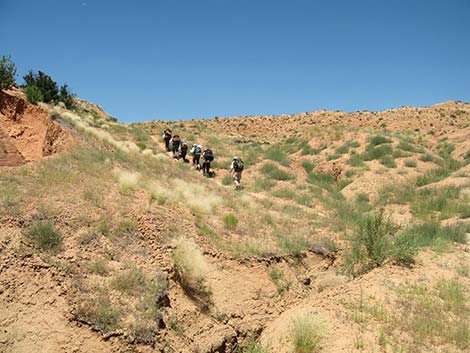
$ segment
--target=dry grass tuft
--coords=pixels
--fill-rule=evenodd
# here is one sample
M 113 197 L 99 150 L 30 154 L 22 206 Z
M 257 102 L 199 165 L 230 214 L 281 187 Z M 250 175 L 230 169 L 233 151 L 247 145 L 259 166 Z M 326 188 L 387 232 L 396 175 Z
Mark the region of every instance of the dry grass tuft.
M 211 303 L 211 291 L 207 283 L 208 266 L 201 251 L 195 243 L 186 239 L 181 238 L 176 241 L 176 246 L 173 253 L 173 259 L 176 267 L 177 277 L 186 293 L 202 306 L 203 308 L 207 309 Z
M 295 353 L 312 353 L 320 351 L 320 342 L 324 329 L 324 323 L 318 316 L 310 313 L 305 313 L 295 317 L 292 321 L 291 337 Z
M 139 182 L 141 176 L 140 173 L 136 172 L 127 171 L 125 170 L 117 168 L 113 171 L 118 180 L 120 192 L 126 195 L 130 193 L 131 191 L 135 190 Z

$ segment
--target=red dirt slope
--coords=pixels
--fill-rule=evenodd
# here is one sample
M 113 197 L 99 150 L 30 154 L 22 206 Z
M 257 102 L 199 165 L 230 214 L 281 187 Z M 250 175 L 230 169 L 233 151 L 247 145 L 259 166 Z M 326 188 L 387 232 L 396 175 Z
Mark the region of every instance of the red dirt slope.
M 11 94 L 2 90 L 0 93 L 0 166 L 15 166 L 39 159 L 67 149 L 71 145 L 72 139 L 70 132 L 60 125 L 49 118 L 48 112 L 37 106 L 31 104 L 22 98 Z

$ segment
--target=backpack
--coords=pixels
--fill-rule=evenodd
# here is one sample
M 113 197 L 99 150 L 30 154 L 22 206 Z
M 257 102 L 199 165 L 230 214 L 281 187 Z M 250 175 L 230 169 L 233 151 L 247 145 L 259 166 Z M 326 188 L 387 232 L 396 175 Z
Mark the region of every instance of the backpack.
M 244 167 L 244 162 L 240 159 L 235 159 L 233 162 L 234 169 L 236 172 L 240 172 L 243 171 Z
M 202 149 L 200 145 L 194 145 L 193 147 L 193 151 L 192 153 L 197 156 L 197 155 L 201 155 L 202 151 Z
M 214 160 L 214 156 L 212 150 L 208 149 L 204 151 L 204 159 L 207 161 L 212 161 Z
M 181 149 L 182 151 L 186 151 L 188 150 L 188 146 L 186 142 L 184 141 L 182 142 L 181 143 Z

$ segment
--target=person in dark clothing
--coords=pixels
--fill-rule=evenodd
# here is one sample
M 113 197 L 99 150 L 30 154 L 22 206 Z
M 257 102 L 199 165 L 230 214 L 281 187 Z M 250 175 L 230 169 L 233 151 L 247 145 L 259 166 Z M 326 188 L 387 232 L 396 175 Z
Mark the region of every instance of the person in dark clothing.
M 164 141 L 166 150 L 168 153 L 170 150 L 170 141 L 172 137 L 172 133 L 170 129 L 165 129 L 162 137 Z
M 206 149 L 202 154 L 203 161 L 202 168 L 204 176 L 210 176 L 210 167 L 211 163 L 214 159 L 214 157 L 213 153 L 211 149 Z
M 170 140 L 170 144 L 172 149 L 173 157 L 175 158 L 179 158 L 179 151 L 181 140 L 179 136 L 180 135 L 174 135 L 172 139 Z
M 184 162 L 189 162 L 186 158 L 188 151 L 188 145 L 186 141 L 184 140 L 182 140 L 180 144 L 180 148 L 181 156 Z

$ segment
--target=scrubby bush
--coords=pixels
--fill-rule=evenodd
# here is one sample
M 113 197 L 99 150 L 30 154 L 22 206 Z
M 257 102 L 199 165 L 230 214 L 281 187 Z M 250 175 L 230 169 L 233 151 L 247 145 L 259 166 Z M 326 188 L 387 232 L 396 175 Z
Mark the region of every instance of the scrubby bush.
M 12 87 L 15 83 L 16 73 L 16 67 L 12 60 L 10 56 L 2 56 L 0 59 L 0 89 L 8 89 Z
M 391 140 L 381 135 L 377 135 L 370 138 L 369 139 L 369 144 L 372 146 L 377 146 L 383 144 L 387 144 L 392 142 Z
M 40 90 L 43 97 L 45 103 L 53 102 L 57 102 L 59 99 L 59 91 L 56 82 L 48 75 L 41 71 L 39 71 L 36 75 L 31 69 L 23 78 L 26 84 L 25 87 L 36 86 Z
M 58 249 L 62 243 L 62 234 L 56 229 L 51 221 L 36 221 L 30 225 L 27 230 L 26 234 L 29 239 L 33 242 L 33 244 L 42 250 L 49 251 Z
M 61 86 L 59 90 L 59 94 L 58 101 L 63 102 L 67 109 L 72 109 L 74 106 L 74 94 L 72 94 L 69 90 L 68 86 L 65 82 L 64 85 Z
M 73 108 L 74 104 L 74 95 L 70 92 L 67 84 L 63 84 L 59 89 L 57 84 L 50 76 L 39 70 L 36 74 L 31 69 L 23 78 L 25 82 L 24 89 L 25 87 L 25 91 L 29 90 L 30 94 L 34 93 L 30 87 L 37 87 L 33 90 L 40 92 L 41 99 L 36 101 L 41 101 L 47 103 L 54 103 L 63 102 L 65 106 L 69 109 Z M 36 98 L 39 96 L 37 92 L 34 92 Z M 31 103 L 32 102 L 29 97 L 28 99 Z M 27 95 L 28 98 L 28 92 Z
M 265 154 L 265 158 L 271 160 L 278 162 L 282 165 L 286 167 L 290 165 L 287 154 L 278 146 L 273 146 L 266 150 Z
M 38 87 L 33 85 L 34 86 L 29 86 L 25 88 L 25 94 L 28 101 L 29 102 L 36 105 L 38 103 L 44 101 L 44 99 L 41 91 Z
M 384 216 L 383 211 L 366 215 L 359 219 L 356 229 L 353 235 L 350 239 L 351 249 L 346 253 L 345 260 L 346 271 L 354 276 L 362 274 L 369 271 L 374 268 L 382 265 L 389 256 L 391 249 L 391 242 L 390 237 L 397 231 L 397 227 Z

